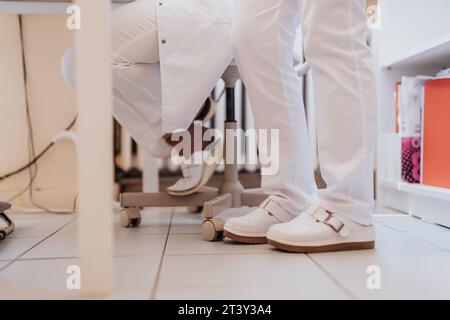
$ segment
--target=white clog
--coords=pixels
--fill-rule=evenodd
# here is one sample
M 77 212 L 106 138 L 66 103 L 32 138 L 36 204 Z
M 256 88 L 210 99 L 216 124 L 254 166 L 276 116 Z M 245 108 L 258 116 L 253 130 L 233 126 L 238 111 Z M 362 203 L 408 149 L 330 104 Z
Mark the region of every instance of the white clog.
M 273 225 L 289 221 L 296 217 L 284 209 L 275 201 L 269 198 L 268 198 L 257 208 L 245 216 L 234 218 L 227 220 L 224 227 L 224 235 L 232 240 L 243 243 L 252 244 L 263 244 L 267 243 L 266 233 Z
M 373 249 L 375 245 L 374 227 L 359 224 L 341 215 L 330 213 L 316 205 L 311 205 L 306 211 L 296 218 L 286 223 L 278 224 L 271 227 L 267 234 L 268 243 L 279 249 L 289 252 L 304 253 L 312 253 L 355 250 L 362 250 Z

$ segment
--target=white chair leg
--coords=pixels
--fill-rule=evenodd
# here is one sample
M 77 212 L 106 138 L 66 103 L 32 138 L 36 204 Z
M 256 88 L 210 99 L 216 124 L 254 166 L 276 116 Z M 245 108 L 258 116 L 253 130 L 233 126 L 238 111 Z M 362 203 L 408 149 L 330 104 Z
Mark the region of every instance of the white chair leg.
M 110 70 L 110 38 L 109 34 L 110 6 L 110 0 L 75 0 L 74 4 L 78 5 L 83 13 L 83 19 L 81 29 L 76 32 L 75 37 L 76 57 L 79 62 L 77 68 L 77 100 L 79 111 L 78 125 L 79 137 L 78 153 L 79 193 L 78 241 L 79 257 L 79 265 L 81 269 L 81 288 L 83 296 L 104 296 L 111 293 L 113 284 L 113 211 L 112 207 L 113 189 L 112 136 L 112 121 L 111 102 L 112 90 Z

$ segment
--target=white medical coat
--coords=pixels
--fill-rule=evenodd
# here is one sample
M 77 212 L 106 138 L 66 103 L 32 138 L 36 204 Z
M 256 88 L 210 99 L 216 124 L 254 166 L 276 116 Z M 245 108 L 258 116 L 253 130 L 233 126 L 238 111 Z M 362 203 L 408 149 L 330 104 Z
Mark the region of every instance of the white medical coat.
M 151 74 L 145 88 L 149 94 L 149 100 L 137 99 L 135 105 L 123 104 L 120 97 L 116 96 L 113 111 L 114 116 L 127 130 L 136 141 L 146 147 L 161 137 L 162 133 L 189 127 L 195 117 L 226 68 L 232 60 L 232 52 L 230 40 L 232 8 L 234 0 L 160 0 L 157 4 L 157 15 L 160 63 L 150 65 Z M 72 46 L 64 55 L 61 62 L 62 70 L 64 77 L 70 86 L 75 88 L 74 59 L 74 51 Z M 123 81 L 114 74 L 115 84 L 122 88 Z M 126 91 L 136 91 L 128 85 Z M 155 112 L 160 113 L 159 122 Z
M 161 0 L 158 6 L 158 20 L 161 82 L 162 104 L 162 128 L 164 132 L 170 132 L 177 129 L 189 127 L 191 123 L 223 72 L 232 60 L 232 53 L 230 39 L 232 8 L 232 0 Z

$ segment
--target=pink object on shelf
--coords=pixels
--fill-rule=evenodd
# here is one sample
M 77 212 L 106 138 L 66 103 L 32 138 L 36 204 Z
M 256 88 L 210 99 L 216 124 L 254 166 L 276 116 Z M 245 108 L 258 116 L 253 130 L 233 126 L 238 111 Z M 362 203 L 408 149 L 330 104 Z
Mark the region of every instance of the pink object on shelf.
M 409 183 L 420 183 L 421 176 L 420 172 L 421 162 L 421 139 L 417 137 L 408 138 L 402 138 L 402 181 Z

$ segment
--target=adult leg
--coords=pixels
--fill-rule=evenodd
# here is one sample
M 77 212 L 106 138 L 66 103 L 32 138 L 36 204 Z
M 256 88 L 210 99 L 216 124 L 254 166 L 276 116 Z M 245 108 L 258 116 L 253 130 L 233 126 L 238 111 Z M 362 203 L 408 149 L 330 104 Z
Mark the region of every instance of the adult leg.
M 135 123 L 139 118 L 142 125 L 138 126 L 125 125 L 133 135 L 134 130 L 138 141 L 148 146 L 163 136 L 162 127 L 162 111 L 161 78 L 159 59 L 158 25 L 156 8 L 158 4 L 156 0 L 139 0 L 119 7 L 112 12 L 112 53 L 115 96 L 117 110 L 116 114 L 125 121 Z M 167 143 L 172 146 L 178 145 L 177 141 L 171 141 L 172 133 L 164 134 L 164 141 L 160 149 L 171 150 L 163 146 Z M 192 124 L 189 129 L 192 134 L 194 128 Z M 207 146 L 208 142 L 204 142 L 203 148 Z M 204 107 L 208 108 L 206 102 Z
M 156 156 L 171 156 L 172 147 L 179 143 L 171 141 L 171 134 L 165 134 L 162 130 L 162 103 L 157 14 L 157 0 L 140 0 L 122 6 L 114 10 L 112 16 L 112 51 L 114 86 L 114 115 L 124 126 L 138 143 Z M 217 164 L 207 166 L 202 163 L 195 163 L 182 165 L 184 177 L 168 189 L 175 195 L 188 195 L 195 192 L 206 184 L 214 171 Z M 192 136 L 194 129 L 194 124 L 188 129 Z M 204 142 L 202 146 L 204 150 L 209 143 Z M 194 151 L 194 141 L 189 151 Z
M 374 229 L 371 223 L 371 211 L 373 203 L 372 181 L 375 127 L 375 89 L 372 56 L 367 44 L 367 31 L 364 0 L 301 0 L 302 21 L 306 58 L 312 66 L 316 99 L 319 153 L 319 158 L 322 174 L 327 184 L 327 189 L 318 191 L 313 204 L 299 217 L 289 222 L 272 226 L 267 234 L 268 242 L 278 248 L 289 252 L 311 253 L 332 251 L 374 249 Z
M 156 0 L 139 0 L 121 6 L 113 10 L 112 15 L 112 61 L 114 85 L 114 114 L 117 119 L 130 133 L 137 142 L 146 148 L 162 136 L 161 125 L 162 112 L 161 85 L 156 8 L 157 4 Z
M 326 189 L 318 191 L 315 202 L 329 211 L 343 215 L 362 224 L 370 225 L 373 202 L 373 166 L 375 139 L 376 105 L 374 73 L 372 54 L 367 44 L 367 29 L 364 0 L 300 0 L 300 5 L 306 58 L 312 66 L 317 114 L 319 161 L 322 175 L 327 185 Z
M 279 170 L 274 174 L 262 176 L 262 190 L 269 195 L 269 200 L 247 216 L 228 220 L 225 226 L 225 233 L 228 237 L 241 242 L 264 243 L 266 233 L 273 224 L 289 221 L 307 208 L 316 189 L 308 139 L 304 107 L 302 101 L 299 78 L 295 71 L 293 63 L 294 44 L 299 20 L 298 0 L 246 0 L 236 2 L 232 36 L 235 55 L 243 80 L 246 85 L 254 113 L 256 129 L 279 130 L 279 141 L 272 141 L 267 145 L 259 143 L 260 152 L 267 154 L 267 150 L 271 150 L 271 143 L 279 143 L 279 153 L 271 156 L 279 156 Z
M 112 13 L 112 59 L 114 94 L 113 115 L 130 133 L 135 140 L 141 145 L 147 147 L 152 144 L 163 135 L 162 130 L 162 115 L 161 80 L 159 63 L 157 21 L 156 12 L 156 0 L 140 0 L 115 8 Z M 74 48 L 70 47 L 64 54 L 61 61 L 61 67 L 64 78 L 70 87 L 76 89 L 75 74 Z
M 279 170 L 274 174 L 262 176 L 262 189 L 287 210 L 295 214 L 299 213 L 309 205 L 310 198 L 316 188 L 313 175 L 313 169 L 307 133 L 305 114 L 301 93 L 300 80 L 294 69 L 293 61 L 294 47 L 299 19 L 297 0 L 248 0 L 235 2 L 236 10 L 233 23 L 232 39 L 236 58 L 243 80 L 246 85 L 254 114 L 256 129 L 279 130 L 280 140 L 271 142 L 267 145 L 259 143 L 259 150 L 266 154 L 271 148 L 271 143 L 279 142 Z

